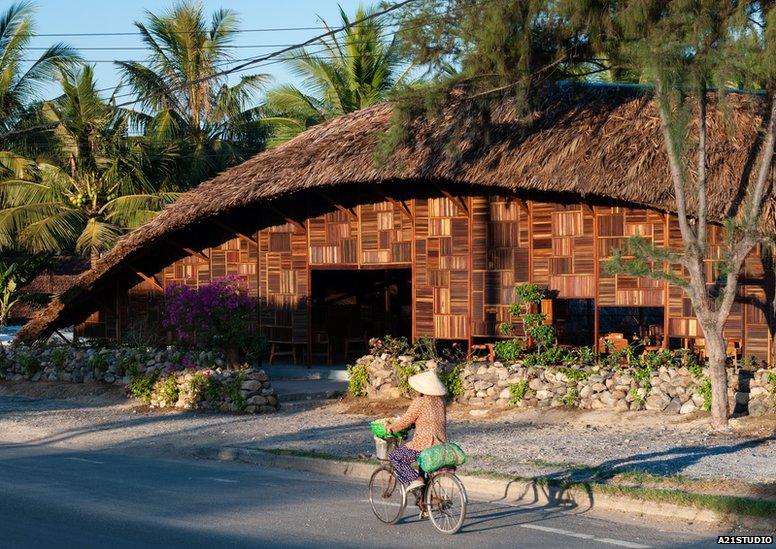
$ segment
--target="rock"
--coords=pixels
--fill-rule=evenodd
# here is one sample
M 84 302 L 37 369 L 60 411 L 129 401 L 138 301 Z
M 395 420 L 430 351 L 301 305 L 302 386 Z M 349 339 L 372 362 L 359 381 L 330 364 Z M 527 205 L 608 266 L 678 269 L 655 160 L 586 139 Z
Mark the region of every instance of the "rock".
M 544 389 L 545 385 L 540 379 L 536 378 L 534 378 L 529 382 L 529 386 L 532 390 L 536 391 Z
M 590 409 L 595 410 L 604 409 L 608 406 L 600 400 L 596 398 L 596 399 L 591 400 L 590 405 Z
M 248 391 L 256 391 L 260 389 L 263 383 L 257 379 L 250 379 L 243 382 L 241 386 L 243 390 Z
M 485 409 L 473 409 L 469 411 L 469 414 L 474 417 L 483 417 L 488 415 L 489 414 L 489 410 Z
M 498 398 L 501 399 L 507 399 L 507 400 L 511 398 L 511 393 L 509 389 L 505 387 L 499 394 Z
M 542 389 L 543 390 L 538 390 L 536 393 L 536 397 L 539 401 L 551 399 L 553 395 L 554 394 L 550 391 Z
M 629 406 L 627 401 L 623 399 L 616 402 L 615 409 L 619 411 L 627 411 L 629 410 Z
M 683 415 L 691 413 L 697 410 L 697 407 L 692 400 L 689 400 L 682 405 L 679 411 L 679 413 Z
M 257 395 L 247 399 L 247 404 L 252 405 L 256 405 L 260 406 L 265 405 L 268 403 L 268 399 L 263 396 Z
M 646 398 L 645 404 L 646 410 L 663 411 L 670 401 L 667 397 L 657 394 L 653 394 Z
M 669 414 L 677 414 L 680 412 L 682 405 L 681 401 L 677 398 L 673 398 L 666 407 L 663 411 Z

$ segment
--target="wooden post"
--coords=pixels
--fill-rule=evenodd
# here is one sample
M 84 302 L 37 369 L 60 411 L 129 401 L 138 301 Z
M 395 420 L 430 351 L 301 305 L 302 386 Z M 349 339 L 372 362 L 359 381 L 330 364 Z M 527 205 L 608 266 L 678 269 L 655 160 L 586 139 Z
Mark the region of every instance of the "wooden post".
M 594 271 L 594 319 L 593 348 L 595 353 L 600 352 L 599 346 L 600 328 L 600 311 L 599 306 L 600 302 L 599 295 L 600 275 L 599 238 L 599 228 L 597 212 L 597 207 L 593 206 L 593 249 Z

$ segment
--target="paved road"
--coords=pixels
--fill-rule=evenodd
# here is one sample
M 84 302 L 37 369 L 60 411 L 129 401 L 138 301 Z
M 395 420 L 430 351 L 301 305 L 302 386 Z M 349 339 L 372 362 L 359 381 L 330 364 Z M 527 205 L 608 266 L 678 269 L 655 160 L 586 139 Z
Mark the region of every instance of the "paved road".
M 370 514 L 363 483 L 232 463 L 168 460 L 144 456 L 102 452 L 74 452 L 52 447 L 0 444 L 0 547 L 27 548 L 68 547 L 79 548 L 106 547 L 113 549 L 145 547 L 297 547 L 469 547 L 574 548 L 619 547 L 707 547 L 715 543 L 712 535 L 664 531 L 665 526 L 615 522 L 587 515 L 539 508 L 509 507 L 472 501 L 469 517 L 461 533 L 451 538 L 437 534 L 429 523 L 410 516 L 394 527 L 382 525 Z

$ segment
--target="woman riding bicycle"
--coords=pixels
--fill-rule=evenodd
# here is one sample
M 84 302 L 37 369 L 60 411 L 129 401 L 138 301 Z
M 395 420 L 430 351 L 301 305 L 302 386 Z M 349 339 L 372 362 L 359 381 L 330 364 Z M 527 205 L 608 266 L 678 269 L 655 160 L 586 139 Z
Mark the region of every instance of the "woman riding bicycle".
M 420 394 L 413 400 L 406 413 L 388 426 L 387 430 L 391 432 L 401 431 L 415 425 L 415 433 L 412 440 L 404 446 L 400 446 L 391 452 L 389 456 L 394 468 L 396 476 L 408 492 L 424 485 L 423 477 L 410 466 L 418 457 L 422 451 L 440 443 L 447 442 L 446 427 L 446 414 L 444 397 L 447 393 L 446 389 L 432 369 L 423 373 L 412 376 L 408 379 L 409 385 Z

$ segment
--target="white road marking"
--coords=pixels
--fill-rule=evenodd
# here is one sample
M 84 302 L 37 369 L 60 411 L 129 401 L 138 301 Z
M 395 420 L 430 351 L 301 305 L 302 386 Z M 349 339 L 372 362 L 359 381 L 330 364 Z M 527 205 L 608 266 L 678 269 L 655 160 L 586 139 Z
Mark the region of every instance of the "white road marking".
M 597 538 L 592 535 L 574 532 L 562 529 L 532 524 L 521 524 L 520 526 L 524 528 L 536 530 L 563 535 L 565 536 L 596 541 L 602 543 L 630 548 L 631 549 L 649 549 L 650 546 L 626 541 L 609 538 Z
M 239 482 L 237 480 L 221 478 L 217 477 L 206 477 L 207 480 L 210 480 L 215 482 L 228 483 L 235 483 Z
M 84 458 L 72 457 L 66 457 L 67 460 L 83 462 L 95 464 L 104 464 L 104 462 Z
M 598 538 L 597 541 L 608 544 L 626 547 L 634 549 L 644 549 L 650 547 L 645 545 L 619 540 L 607 538 Z
M 558 534 L 582 539 L 586 539 L 590 540 L 595 539 L 595 536 L 581 533 L 577 533 L 563 529 L 544 526 L 531 524 L 522 524 L 521 527 L 529 529 L 536 530 Z

